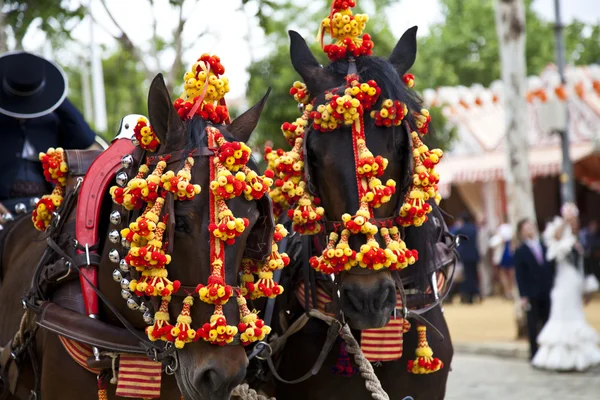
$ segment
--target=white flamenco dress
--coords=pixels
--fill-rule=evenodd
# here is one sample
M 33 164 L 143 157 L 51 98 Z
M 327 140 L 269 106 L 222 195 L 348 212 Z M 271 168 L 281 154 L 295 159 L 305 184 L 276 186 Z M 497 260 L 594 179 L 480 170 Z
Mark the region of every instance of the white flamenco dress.
M 584 278 L 582 257 L 576 257 L 572 253 L 577 239 L 572 232 L 571 227 L 567 225 L 563 231 L 562 237 L 557 240 L 555 234 L 558 228 L 563 224 L 563 220 L 557 216 L 553 222 L 549 223 L 543 235 L 544 241 L 547 247 L 547 259 L 556 261 L 556 272 L 554 284 L 551 294 L 551 307 L 549 319 L 537 338 L 539 348 L 532 362 L 535 367 L 558 371 L 583 371 L 595 365 L 600 364 L 600 336 L 585 320 L 583 297 L 584 293 L 590 293 L 598 290 L 599 286 L 598 280 L 592 275 Z

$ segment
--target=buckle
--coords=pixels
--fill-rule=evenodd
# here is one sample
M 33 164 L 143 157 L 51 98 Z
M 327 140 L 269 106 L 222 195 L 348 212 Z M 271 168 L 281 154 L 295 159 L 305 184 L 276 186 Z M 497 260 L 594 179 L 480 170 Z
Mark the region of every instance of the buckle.
M 265 360 L 273 354 L 273 352 L 272 347 L 268 343 L 263 341 L 259 341 L 256 345 L 256 347 L 261 346 L 262 348 L 259 352 L 255 357 L 260 360 L 264 361 Z M 264 357 L 260 355 L 266 349 L 268 349 L 269 353 L 268 355 Z

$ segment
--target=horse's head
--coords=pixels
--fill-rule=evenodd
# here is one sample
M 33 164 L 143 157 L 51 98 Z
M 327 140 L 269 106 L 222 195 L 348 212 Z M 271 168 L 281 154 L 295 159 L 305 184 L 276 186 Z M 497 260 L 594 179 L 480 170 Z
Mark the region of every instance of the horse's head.
M 175 219 L 171 224 L 172 260 L 168 267 L 170 278 L 180 281 L 182 286 L 190 286 L 192 290 L 199 283 L 206 283 L 211 272 L 209 223 L 212 210 L 209 199 L 210 187 L 210 152 L 208 148 L 206 126 L 212 126 L 197 116 L 185 123 L 177 115 L 162 77 L 158 75 L 152 83 L 149 94 L 149 115 L 153 128 L 161 143 L 157 156 L 194 150 L 194 164 L 191 170 L 191 183 L 201 185 L 202 191 L 190 201 L 173 201 L 170 206 L 168 196 L 166 206 Z M 241 344 L 218 346 L 199 340 L 178 350 L 179 367 L 176 372 L 177 382 L 186 399 L 228 399 L 233 388 L 243 380 L 248 362 L 244 348 Z M 272 221 L 269 199 L 265 197 L 257 201 L 248 201 L 242 195 L 227 201 L 227 205 L 235 217 L 247 218 L 249 223 L 243 234 L 236 239 L 235 243 L 225 247 L 225 269 L 226 285 L 238 286 L 239 268 L 247 246 L 263 246 L 259 249 L 253 248 L 255 256 L 270 247 L 269 224 L 264 221 Z M 268 94 L 260 102 L 227 126 L 221 125 L 216 126 L 228 141 L 246 141 L 256 126 Z M 196 298 L 190 313 L 194 325 L 199 328 L 210 319 L 215 307 Z M 236 326 L 239 321 L 239 310 L 234 296 L 222 307 L 228 325 Z M 175 298 L 169 305 L 170 316 L 178 316 L 181 310 L 183 297 Z M 167 161 L 169 170 L 177 171 L 183 164 L 183 159 Z
M 351 73 L 358 74 L 361 82 L 375 81 L 382 91 L 374 111 L 386 99 L 398 100 L 408 106 L 409 112 L 405 120 L 414 127 L 412 112 L 421 110 L 416 96 L 408 90 L 402 80 L 403 76 L 414 63 L 416 55 L 416 26 L 405 33 L 388 59 L 366 56 L 359 57 L 351 63 L 345 59 L 332 62 L 323 68 L 313 55 L 304 40 L 298 33 L 290 31 L 291 45 L 291 59 L 295 69 L 303 79 L 311 96 L 315 98 L 314 109 L 326 102 L 326 93 L 343 94 L 346 76 Z M 341 221 L 344 213 L 353 214 L 359 207 L 357 172 L 354 161 L 354 146 L 351 127 L 343 124 L 337 129 L 325 132 L 316 130 L 311 118 L 304 134 L 306 175 L 309 179 L 308 189 L 313 186 L 324 210 L 327 221 Z M 396 294 L 395 283 L 389 270 L 385 268 L 378 271 L 356 267 L 341 273 L 339 284 L 341 307 L 354 329 L 382 327 L 388 322 L 396 305 Z M 384 175 L 380 178 L 383 183 L 392 178 L 397 184 L 397 188 L 390 201 L 373 210 L 375 219 L 396 217 L 412 176 L 411 136 L 404 124 L 397 126 L 377 126 L 367 111 L 364 117 L 364 129 L 367 148 L 376 156 L 382 156 L 389 161 Z M 351 235 L 350 245 L 356 252 L 365 241 L 365 235 Z M 376 237 L 384 249 L 382 237 Z

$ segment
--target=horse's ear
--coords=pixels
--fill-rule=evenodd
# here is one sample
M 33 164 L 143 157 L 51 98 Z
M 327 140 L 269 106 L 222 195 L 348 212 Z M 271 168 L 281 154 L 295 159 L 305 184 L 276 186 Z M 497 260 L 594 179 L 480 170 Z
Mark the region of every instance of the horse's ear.
M 405 75 L 413 65 L 416 59 L 417 47 L 417 40 L 416 38 L 418 27 L 414 26 L 405 32 L 400 39 L 389 57 L 389 61 L 393 64 L 400 76 Z
M 163 75 L 159 73 L 153 80 L 150 86 L 148 97 L 148 116 L 153 129 L 161 143 L 161 147 L 165 148 L 167 144 L 171 147 L 176 148 L 184 144 L 180 142 L 184 136 L 185 126 L 177 114 L 171 101 L 169 93 L 163 78 Z
M 290 53 L 292 64 L 297 73 L 301 76 L 309 91 L 315 94 L 321 93 L 328 89 L 336 86 L 335 80 L 319 63 L 312 53 L 306 42 L 299 33 L 289 30 L 290 42 Z
M 271 87 L 269 87 L 266 93 L 259 102 L 235 119 L 227 128 L 228 132 L 237 140 L 243 142 L 248 142 L 249 138 L 256 127 L 259 121 L 262 111 L 271 91 Z

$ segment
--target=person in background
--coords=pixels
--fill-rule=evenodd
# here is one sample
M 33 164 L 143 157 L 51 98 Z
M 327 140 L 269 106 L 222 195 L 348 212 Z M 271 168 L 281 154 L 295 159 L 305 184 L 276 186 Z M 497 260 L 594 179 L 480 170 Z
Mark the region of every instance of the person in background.
M 499 276 L 503 291 L 504 297 L 509 300 L 513 299 L 513 295 L 515 278 L 515 274 L 513 256 L 513 245 L 512 241 L 513 237 L 513 230 L 510 224 L 505 222 L 498 227 L 496 235 L 490 239 L 490 245 L 494 250 L 493 262 L 498 268 Z
M 24 212 L 23 206 L 31 210 L 33 200 L 51 192 L 52 188 L 45 180 L 41 164 L 38 157 L 39 153 L 51 147 L 61 147 L 67 149 L 84 149 L 89 147 L 95 142 L 95 134 L 85 121 L 82 115 L 67 98 L 68 85 L 65 73 L 57 64 L 26 52 L 13 52 L 0 55 L 0 225 L 9 214 Z
M 481 283 L 480 288 L 482 296 L 485 297 L 490 296 L 492 292 L 493 271 L 489 251 L 490 247 L 489 246 L 491 230 L 485 218 L 481 218 L 478 223 L 478 250 L 480 255 L 479 272 L 481 279 Z
M 561 216 L 556 218 L 546 228 L 543 234 L 544 242 L 548 248 L 547 259 L 556 261 L 556 275 L 551 294 L 550 317 L 537 338 L 539 348 L 532 361 L 533 366 L 554 371 L 583 371 L 600 363 L 600 337 L 593 327 L 587 323 L 584 311 L 584 297 L 600 288 L 598 281 L 593 275 L 586 274 L 583 263 L 584 249 L 578 239 L 579 221 L 579 211 L 574 203 L 565 203 L 561 208 Z
M 461 284 L 461 292 L 462 302 L 469 304 L 473 303 L 475 297 L 481 298 L 478 281 L 477 267 L 480 260 L 480 257 L 478 249 L 477 228 L 473 223 L 469 214 L 465 213 L 457 218 L 452 234 L 465 236 L 467 240 L 461 240 L 458 250 L 460 257 L 460 261 L 463 265 L 464 269 L 464 280 Z
M 546 249 L 540 241 L 532 221 L 525 219 L 519 222 L 517 226 L 517 237 L 520 244 L 514 255 L 514 260 L 517 284 L 521 300 L 521 304 L 526 313 L 527 321 L 527 328 L 530 350 L 530 360 L 534 357 L 537 351 L 537 337 L 542 327 L 548 321 L 550 309 L 550 293 L 552 286 L 554 274 L 553 264 L 547 261 Z
M 598 233 L 598 222 L 595 220 L 590 220 L 585 228 L 581 229 L 579 236 L 579 239 L 583 247 L 586 254 L 587 255 L 590 253 L 593 239 Z

